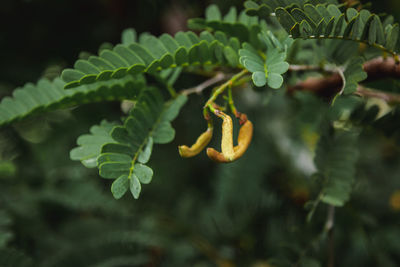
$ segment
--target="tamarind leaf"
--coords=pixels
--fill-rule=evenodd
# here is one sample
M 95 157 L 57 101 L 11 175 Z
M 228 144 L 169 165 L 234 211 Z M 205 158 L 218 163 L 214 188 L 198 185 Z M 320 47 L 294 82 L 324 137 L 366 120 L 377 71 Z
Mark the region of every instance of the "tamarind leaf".
M 298 8 L 294 8 L 291 12 L 291 14 L 297 22 L 307 22 L 307 23 L 313 30 L 316 26 L 316 25 L 314 21 L 302 10 Z
M 335 19 L 333 16 L 329 21 L 326 28 L 324 35 L 325 36 L 329 37 L 329 35 L 330 37 L 334 28 L 335 23 Z
M 282 8 L 278 8 L 275 12 L 279 22 L 287 32 L 290 32 L 293 27 L 296 23 L 296 21 L 290 14 L 286 9 Z
M 331 16 L 335 17 L 336 19 L 340 17 L 342 14 L 342 13 L 339 8 L 335 5 L 331 4 L 326 7 L 328 12 L 329 12 Z
M 127 28 L 129 29 L 125 29 L 122 33 L 121 39 L 121 43 L 125 45 L 128 45 L 132 43 L 135 43 L 137 39 L 137 34 L 135 30 L 131 28 Z
M 154 142 L 152 137 L 149 137 L 149 139 L 145 147 L 141 153 L 139 155 L 138 160 L 139 162 L 144 164 L 148 162 L 150 158 L 152 151 Z
M 121 175 L 120 177 L 115 180 L 112 184 L 111 189 L 111 191 L 115 199 L 120 199 L 128 190 L 130 186 L 130 180 L 129 180 L 127 175 Z
M 235 23 L 237 20 L 237 11 L 235 7 L 231 7 L 226 15 L 224 16 L 223 21 L 230 23 Z
M 263 7 L 268 6 L 275 14 L 279 23 L 294 39 L 300 38 L 307 39 L 328 39 L 349 40 L 360 43 L 365 43 L 389 53 L 395 56 L 399 53 L 400 45 L 397 41 L 398 39 L 398 26 L 393 25 L 393 17 L 387 17 L 383 23 L 379 16 L 364 9 L 358 10 L 351 7 L 343 10 L 343 6 L 336 1 L 300 1 L 297 3 L 289 4 L 282 0 L 266 2 L 262 1 L 252 1 L 245 5 L 249 14 L 256 16 L 260 19 L 267 19 L 270 15 L 262 14 Z M 322 24 L 322 19 L 324 20 L 326 25 Z
M 357 143 L 358 133 L 352 129 L 352 131 L 340 129 L 331 130 L 329 129 L 325 129 L 322 134 L 318 143 L 316 151 L 315 162 L 319 174 L 321 174 L 323 178 L 322 195 L 321 200 L 325 203 L 336 206 L 342 206 L 349 200 L 355 176 L 356 167 L 355 167 L 358 157 Z
M 257 87 L 261 87 L 265 85 L 267 82 L 267 80 L 265 76 L 265 72 L 263 71 L 257 71 L 252 74 L 252 79 L 254 83 Z
M 317 9 L 316 8 L 316 12 L 310 8 L 310 4 L 313 5 L 317 4 L 325 6 L 329 4 L 337 5 L 340 3 L 335 0 L 323 0 L 319 1 L 309 0 L 297 0 L 293 1 L 279 0 L 270 1 L 260 0 L 254 0 L 250 1 L 247 1 L 244 3 L 246 15 L 247 14 L 250 16 L 256 16 L 265 19 L 271 16 L 272 12 L 276 14 L 278 9 L 283 9 L 292 10 L 296 8 L 307 9 L 308 13 L 315 23 L 318 23 L 320 20 L 319 16 L 324 14 Z
M 362 27 L 363 23 L 363 19 L 361 13 L 356 17 L 356 19 L 353 26 L 350 34 L 344 34 L 345 36 L 349 36 L 354 39 L 357 39 L 361 37 L 363 32 L 363 28 Z
M 366 79 L 367 78 L 367 74 L 363 69 L 363 62 L 362 58 L 358 57 L 359 58 L 355 58 L 351 59 L 349 63 L 348 63 L 344 72 L 344 82 L 343 93 L 345 94 L 349 94 L 354 93 L 357 89 L 358 83 Z
M 274 89 L 276 89 L 280 88 L 283 82 L 283 77 L 280 75 L 276 73 L 270 73 L 268 77 L 267 82 L 268 86 Z
M 343 36 L 344 31 L 347 25 L 347 23 L 345 19 L 345 14 L 341 14 L 337 19 L 336 21 L 336 25 L 334 31 L 334 36 L 338 36 L 339 37 Z
M 348 8 L 346 11 L 346 16 L 348 21 L 350 21 L 359 14 L 357 10 L 353 8 Z
M 261 21 L 256 17 L 250 17 L 243 11 L 238 14 L 238 13 L 235 7 L 231 7 L 226 15 L 222 17 L 221 12 L 217 6 L 213 4 L 207 7 L 206 12 L 205 18 L 194 18 L 188 20 L 188 28 L 194 30 L 205 30 L 213 32 L 219 31 L 224 32 L 227 36 L 232 37 L 238 38 L 241 42 L 249 42 L 253 45 L 257 47 L 259 46 L 259 41 L 257 38 L 253 38 L 261 31 L 261 28 L 266 24 L 260 25 Z
M 77 160 L 81 161 L 84 166 L 88 168 L 93 168 L 97 166 L 97 158 L 100 153 L 103 144 L 114 141 L 110 135 L 111 130 L 117 123 L 111 123 L 104 120 L 99 125 L 95 125 L 91 127 L 90 131 L 90 135 L 82 135 L 77 139 L 77 143 L 79 146 L 75 148 L 70 151 L 70 158 L 73 160 Z
M 206 12 L 206 20 L 209 21 L 214 21 L 212 20 L 218 21 L 222 19 L 222 17 L 219 9 L 217 5 L 213 4 L 208 7 L 207 8 L 205 12 Z
M 4 97 L 0 103 L 0 126 L 24 119 L 30 116 L 60 109 L 63 109 L 88 103 L 104 101 L 111 101 L 129 99 L 135 99 L 138 95 L 140 91 L 145 85 L 145 81 L 143 76 L 131 77 L 133 76 L 126 76 L 120 80 L 100 81 L 96 84 L 88 85 L 82 85 L 71 90 L 64 90 L 65 83 L 59 78 L 52 81 L 45 79 L 39 80 L 37 84 L 29 83 L 22 87 L 14 90 L 12 97 Z M 84 65 L 89 69 L 91 65 Z
M 139 180 L 142 184 L 146 184 L 150 183 L 153 175 L 153 173 L 152 169 L 145 165 L 141 164 L 136 164 L 135 167 L 135 173 L 139 179 Z
M 287 48 L 291 45 L 291 42 L 285 42 L 285 44 L 279 42 L 277 38 L 269 36 L 272 33 L 263 33 L 258 36 L 262 42 L 266 44 L 267 48 L 265 59 L 249 44 L 245 43 L 242 49 L 239 50 L 240 62 L 248 71 L 252 73 L 252 79 L 254 84 L 259 87 L 265 86 L 266 84 L 270 87 L 275 89 L 280 88 L 283 82 L 282 74 L 288 70 L 289 64 L 285 61 Z
M 357 29 L 353 29 L 353 25 L 354 27 L 356 20 L 357 22 L 357 18 L 359 18 L 359 16 L 354 17 L 352 20 L 350 20 L 345 29 L 343 35 L 346 36 L 353 35 L 354 31 L 358 30 Z
M 237 43 L 240 47 L 240 42 L 234 38 L 228 36 L 225 32 L 219 31 L 214 35 L 209 33 L 197 35 L 192 32 L 179 32 L 173 37 L 166 34 L 156 37 L 149 34 L 141 34 L 137 41 L 133 30 L 128 30 L 123 37 L 123 42 L 110 49 L 106 49 L 101 51 L 98 56 L 91 56 L 86 60 L 80 59 L 75 62 L 73 69 L 66 69 L 62 72 L 61 77 L 66 83 L 64 88 L 73 88 L 85 84 L 89 84 L 116 79 L 120 79 L 129 76 L 144 73 L 156 74 L 162 70 L 192 65 L 207 64 L 227 65 L 233 67 L 238 67 L 238 50 Z M 249 33 L 249 40 L 251 39 L 250 28 Z M 258 34 L 259 30 L 255 32 Z
M 399 35 L 399 25 L 397 24 L 395 24 L 390 30 L 387 34 L 388 38 L 387 38 L 385 46 L 389 49 L 392 50 L 394 49 L 397 43 Z
M 141 191 L 141 184 L 138 178 L 134 173 L 130 179 L 130 190 L 134 198 L 137 199 L 139 198 Z
M 322 35 L 324 34 L 327 28 L 327 25 L 324 19 L 321 19 L 321 20 L 318 24 L 313 34 L 317 36 Z
M 312 20 L 314 24 L 318 25 L 323 18 L 321 14 L 320 14 L 315 6 L 309 4 L 305 4 L 304 7 L 304 13 L 308 15 L 311 20 Z
M 153 148 L 153 144 L 164 144 L 172 141 L 175 135 L 175 131 L 171 125 L 171 121 L 175 119 L 179 113 L 181 107 L 185 104 L 188 97 L 181 95 L 170 101 L 165 103 L 160 93 L 156 88 L 145 88 L 140 94 L 133 109 L 130 112 L 123 125 L 118 125 L 104 121 L 100 125 L 96 125 L 91 128 L 89 135 L 83 135 L 78 138 L 78 147 L 71 150 L 71 159 L 76 160 L 80 160 L 86 167 L 98 167 L 100 176 L 107 179 L 116 179 L 111 186 L 111 192 L 116 199 L 121 198 L 129 189 L 135 199 L 139 197 L 141 190 L 141 184 L 147 184 L 151 182 L 153 174 L 152 169 L 145 165 L 149 161 Z

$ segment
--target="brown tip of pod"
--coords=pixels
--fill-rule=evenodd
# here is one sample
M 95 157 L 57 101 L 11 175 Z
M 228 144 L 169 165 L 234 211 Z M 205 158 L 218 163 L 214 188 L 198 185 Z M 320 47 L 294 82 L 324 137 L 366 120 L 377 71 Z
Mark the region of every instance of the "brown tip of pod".
M 228 163 L 232 161 L 227 160 L 223 155 L 223 154 L 219 152 L 212 148 L 207 148 L 207 156 L 212 160 L 218 163 Z

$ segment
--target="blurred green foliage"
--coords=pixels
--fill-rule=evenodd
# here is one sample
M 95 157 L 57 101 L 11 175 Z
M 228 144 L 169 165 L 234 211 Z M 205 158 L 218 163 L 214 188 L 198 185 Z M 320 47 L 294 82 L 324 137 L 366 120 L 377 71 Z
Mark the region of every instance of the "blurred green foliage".
M 228 165 L 218 165 L 210 161 L 204 153 L 193 159 L 180 159 L 176 146 L 182 144 L 189 144 L 204 128 L 200 110 L 206 99 L 205 95 L 191 97 L 174 125 L 176 137 L 173 143 L 155 148 L 149 165 L 156 171 L 151 186 L 147 186 L 138 201 L 129 196 L 115 201 L 110 191 L 110 182 L 98 178 L 97 172 L 69 159 L 69 151 L 75 146 L 76 138 L 104 118 L 110 121 L 117 120 L 120 115 L 120 103 L 98 103 L 36 117 L 0 131 L 0 266 L 197 266 L 251 266 L 256 267 L 279 266 L 327 266 L 329 250 L 328 234 L 324 226 L 330 209 L 325 205 L 317 205 L 311 222 L 307 222 L 308 210 L 304 209 L 304 203 L 316 199 L 320 187 L 310 176 L 315 170 L 313 158 L 322 118 L 321 110 L 328 109 L 330 105 L 320 98 L 304 93 L 289 97 L 282 91 L 267 90 L 259 92 L 248 86 L 235 91 L 236 105 L 251 118 L 255 126 L 254 138 L 251 146 L 242 159 Z M 163 17 L 170 9 L 172 1 L 89 1 L 3 0 L 0 15 L 4 21 L 0 39 L 1 50 L 0 95 L 8 95 L 14 87 L 44 77 L 57 77 L 63 67 L 71 65 L 81 51 L 95 52 L 102 42 L 118 43 L 123 28 L 134 27 L 139 32 L 148 31 L 156 35 L 167 30 L 162 27 Z M 351 200 L 342 208 L 336 209 L 334 233 L 336 266 L 400 266 L 400 206 L 395 197 L 400 189 L 400 150 L 396 139 L 387 137 L 371 126 L 361 133 L 358 140 L 359 157 Z M 182 7 L 184 17 L 201 16 L 208 2 L 175 1 L 176 5 Z M 374 8 L 396 15 L 392 10 L 399 10 L 399 2 L 393 1 L 372 2 Z M 187 75 L 177 81 L 176 88 L 186 88 L 203 79 L 197 75 Z M 234 1 L 218 1 L 222 10 L 226 10 Z M 23 18 L 23 23 L 12 23 L 18 18 Z M 213 148 L 218 146 L 218 138 L 214 138 Z

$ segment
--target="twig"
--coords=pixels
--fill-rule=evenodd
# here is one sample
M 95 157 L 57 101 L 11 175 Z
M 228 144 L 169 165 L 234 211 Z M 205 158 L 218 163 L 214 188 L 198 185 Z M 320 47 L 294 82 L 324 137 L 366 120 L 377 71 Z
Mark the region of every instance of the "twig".
M 201 94 L 203 90 L 217 83 L 227 79 L 229 76 L 221 72 L 219 72 L 213 77 L 196 86 L 192 88 L 186 89 L 182 91 L 182 94 L 187 95 L 189 95 L 193 93 L 200 94 Z
M 290 65 L 289 67 L 289 71 L 315 71 L 322 70 L 324 69 L 319 66 L 313 65 Z
M 365 87 L 360 85 L 357 87 L 357 91 L 354 93 L 356 94 L 363 97 L 367 97 L 378 98 L 383 100 L 389 104 L 398 103 L 400 103 L 400 95 L 396 94 L 379 91 L 374 90 L 365 88 Z
M 319 96 L 323 97 L 330 98 L 335 95 L 339 92 L 343 85 L 343 81 L 341 77 L 337 72 L 331 75 L 326 77 L 312 77 L 307 79 L 287 88 L 287 93 L 292 94 L 297 91 L 304 91 L 311 92 Z
M 312 77 L 300 82 L 293 86 L 288 86 L 288 93 L 291 94 L 297 91 L 307 91 L 312 92 L 319 96 L 330 98 L 336 95 L 343 87 L 343 79 L 339 73 L 336 72 L 331 75 L 326 77 L 318 78 Z M 400 79 L 400 64 L 396 63 L 396 60 L 392 58 L 387 58 L 379 57 L 366 62 L 363 65 L 363 70 L 367 73 L 368 77 L 364 82 L 368 82 L 386 78 L 391 78 Z M 384 96 L 380 94 L 388 94 L 388 93 L 382 92 L 379 94 L 379 98 L 390 99 L 391 103 L 400 103 L 399 99 L 397 97 L 393 97 L 390 93 L 389 96 Z M 377 94 L 374 95 L 370 94 L 365 94 L 365 96 L 375 97 Z

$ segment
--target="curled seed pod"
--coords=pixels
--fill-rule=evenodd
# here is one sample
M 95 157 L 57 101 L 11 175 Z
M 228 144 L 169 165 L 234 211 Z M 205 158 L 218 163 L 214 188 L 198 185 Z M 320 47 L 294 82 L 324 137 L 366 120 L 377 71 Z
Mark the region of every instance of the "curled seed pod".
M 228 163 L 231 162 L 227 160 L 222 153 L 219 152 L 212 148 L 207 148 L 207 156 L 212 160 L 218 163 Z
M 251 121 L 247 120 L 241 127 L 239 132 L 238 139 L 238 145 L 233 148 L 234 150 L 234 155 L 232 159 L 227 158 L 224 154 L 219 152 L 212 148 L 207 148 L 207 154 L 210 159 L 216 162 L 221 163 L 228 163 L 236 160 L 243 156 L 249 145 L 250 145 L 253 134 L 253 125 Z
M 179 152 L 180 156 L 186 158 L 195 156 L 201 152 L 208 144 L 212 138 L 213 130 L 212 128 L 209 128 L 199 136 L 194 144 L 190 147 L 183 145 L 178 147 Z
M 234 159 L 233 137 L 233 123 L 231 117 L 221 112 L 223 117 L 222 130 L 222 134 L 221 149 L 222 153 L 226 160 L 231 161 L 235 160 Z
M 251 121 L 247 120 L 241 127 L 239 132 L 238 139 L 238 145 L 234 147 L 235 155 L 235 160 L 239 158 L 244 154 L 251 142 L 253 134 L 253 125 Z

